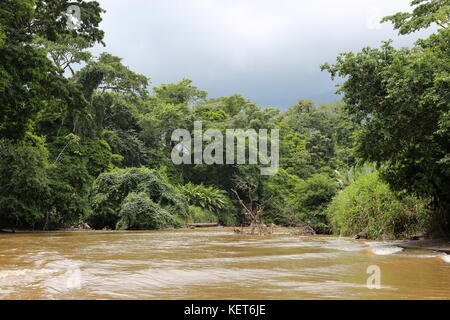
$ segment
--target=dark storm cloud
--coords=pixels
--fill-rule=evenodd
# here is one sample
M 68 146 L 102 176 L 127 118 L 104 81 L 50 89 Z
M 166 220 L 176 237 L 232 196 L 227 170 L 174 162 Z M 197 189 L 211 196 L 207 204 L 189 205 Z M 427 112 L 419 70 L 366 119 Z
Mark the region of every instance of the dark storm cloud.
M 95 48 L 96 53 L 104 50 L 123 58 L 124 63 L 136 71 L 151 77 L 153 85 L 174 82 L 184 77 L 191 78 L 198 87 L 208 91 L 211 98 L 239 93 L 260 105 L 285 108 L 301 98 L 314 100 L 318 102 L 328 102 L 339 98 L 333 94 L 335 87 L 327 74 L 320 71 L 320 65 L 325 62 L 332 62 L 338 53 L 357 50 L 365 46 L 379 46 L 381 41 L 391 38 L 395 39 L 396 45 L 408 45 L 418 38 L 417 34 L 410 37 L 398 37 L 389 24 L 379 25 L 378 21 L 384 16 L 409 9 L 409 0 L 317 0 L 313 1 L 293 0 L 249 0 L 245 1 L 221 0 L 100 0 L 101 5 L 107 10 L 102 26 L 106 33 L 107 48 Z

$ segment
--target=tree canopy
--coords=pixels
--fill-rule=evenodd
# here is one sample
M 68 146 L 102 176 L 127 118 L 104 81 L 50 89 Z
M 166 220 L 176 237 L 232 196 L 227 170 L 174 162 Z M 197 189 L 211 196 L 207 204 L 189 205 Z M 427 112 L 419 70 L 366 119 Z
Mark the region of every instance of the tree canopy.
M 450 58 L 449 1 L 413 1 L 414 9 L 412 13 L 401 13 L 385 18 L 384 21 L 392 21 L 401 34 L 410 33 L 430 26 L 433 22 L 439 26 L 438 30 L 427 39 L 419 40 L 414 47 L 395 49 L 390 41 L 386 42 L 379 49 L 365 48 L 357 54 L 351 53 L 340 54 L 335 65 L 325 64 L 322 68 L 329 71 L 333 77 L 344 77 L 345 81 L 340 86 L 338 92 L 343 93 L 347 111 L 360 128 L 356 134 L 356 151 L 361 160 L 378 163 L 382 169 L 382 176 L 397 190 L 405 190 L 423 196 L 430 196 L 434 199 L 436 206 L 450 217 L 450 168 L 449 164 L 450 144 L 449 116 L 450 108 Z
M 96 57 L 91 51 L 92 46 L 103 41 L 104 32 L 98 28 L 104 11 L 96 1 L 5 0 L 0 3 L 0 200 L 0 228 L 50 229 L 71 226 L 83 221 L 95 228 L 152 229 L 181 226 L 189 221 L 217 221 L 225 224 L 244 225 L 250 222 L 244 209 L 258 210 L 263 222 L 292 226 L 307 224 L 316 232 L 348 234 L 365 230 L 373 237 L 398 237 L 436 227 L 430 220 L 442 217 L 437 226 L 450 232 L 450 41 L 448 0 L 414 0 L 412 12 L 400 13 L 384 18 L 403 35 L 425 28 L 436 30 L 426 39 L 419 39 L 412 48 L 396 48 L 390 40 L 377 47 L 338 55 L 336 63 L 321 66 L 335 78 L 344 78 L 337 91 L 343 95 L 343 100 L 326 104 L 300 99 L 286 110 L 261 107 L 240 94 L 223 97 L 211 97 L 188 78 L 150 88 L 150 78 L 127 67 L 121 58 L 105 52 Z M 223 133 L 228 129 L 276 129 L 280 131 L 280 170 L 274 176 L 261 176 L 261 164 L 212 164 L 175 165 L 170 156 L 176 143 L 170 138 L 175 129 L 194 130 L 194 121 L 202 121 L 204 130 L 215 129 Z M 78 5 L 83 13 L 76 28 L 67 28 L 69 5 Z

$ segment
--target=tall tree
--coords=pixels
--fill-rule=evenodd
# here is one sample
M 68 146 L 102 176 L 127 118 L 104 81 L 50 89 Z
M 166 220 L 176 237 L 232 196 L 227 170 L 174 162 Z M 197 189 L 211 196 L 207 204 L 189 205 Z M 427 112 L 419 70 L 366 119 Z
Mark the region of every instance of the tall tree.
M 438 213 L 447 216 L 442 228 L 450 232 L 450 36 L 449 24 L 450 14 L 450 0 L 416 0 L 411 3 L 415 7 L 412 13 L 401 13 L 385 18 L 384 21 L 392 21 L 401 34 L 407 34 L 429 26 L 434 23 L 441 27 L 427 39 L 418 41 L 413 48 L 396 50 L 390 42 L 385 42 L 380 49 L 365 48 L 357 54 L 351 53 L 340 54 L 335 65 L 324 64 L 323 68 L 331 73 L 332 77 L 340 76 L 346 79 L 340 86 L 339 92 L 343 93 L 347 108 L 353 119 L 361 128 L 357 134 L 357 153 L 364 160 L 381 164 L 383 176 L 395 189 L 408 191 L 433 198 Z
M 69 82 L 58 71 L 57 67 L 53 65 L 47 57 L 44 49 L 33 44 L 34 38 L 39 37 L 55 42 L 60 36 L 70 34 L 81 37 L 92 42 L 101 42 L 104 34 L 98 27 L 102 10 L 97 2 L 75 1 L 76 2 L 60 1 L 28 0 L 6 0 L 0 2 L 0 56 L 0 104 L 1 108 L 0 117 L 0 137 L 19 139 L 23 138 L 26 131 L 30 128 L 37 113 L 44 108 L 49 100 L 56 99 L 63 99 L 67 104 L 82 103 L 83 101 L 74 86 L 68 91 Z M 66 26 L 68 17 L 66 13 L 69 5 L 78 5 L 82 11 L 80 28 L 76 30 L 69 30 Z

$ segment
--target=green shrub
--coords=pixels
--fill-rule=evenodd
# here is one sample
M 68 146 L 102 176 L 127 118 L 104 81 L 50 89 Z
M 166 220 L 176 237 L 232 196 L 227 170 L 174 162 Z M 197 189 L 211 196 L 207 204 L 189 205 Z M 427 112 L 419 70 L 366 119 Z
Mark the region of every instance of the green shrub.
M 227 226 L 236 226 L 237 224 L 238 218 L 237 220 L 237 215 L 235 207 L 233 207 L 232 210 L 227 211 L 223 211 L 219 212 L 218 217 L 218 221 L 220 225 Z
M 299 221 L 308 223 L 317 233 L 329 233 L 329 224 L 326 212 L 327 207 L 335 195 L 338 189 L 338 184 L 330 177 L 326 174 L 316 174 L 297 186 L 296 189 L 297 197 L 294 203 L 294 205 L 298 213 Z
M 152 201 L 146 193 L 130 193 L 123 202 L 119 213 L 120 219 L 116 225 L 116 229 L 125 230 L 149 230 L 160 229 L 169 226 L 178 226 L 178 223 L 171 213 L 163 208 L 158 204 Z
M 206 221 L 190 221 L 193 222 L 217 222 L 222 225 L 228 225 L 226 226 L 236 225 L 237 219 L 237 210 L 235 205 L 223 190 L 217 189 L 211 186 L 197 185 L 189 183 L 180 187 L 180 190 L 187 199 L 190 206 L 190 213 L 197 217 L 196 219 L 203 219 Z
M 218 222 L 218 219 L 216 215 L 212 212 L 199 207 L 193 206 L 189 206 L 189 214 L 187 222 L 190 223 L 213 223 Z
M 338 185 L 329 175 L 324 173 L 314 175 L 305 181 L 297 176 L 288 173 L 286 170 L 280 169 L 276 175 L 268 177 L 264 183 L 264 190 L 263 194 L 264 202 L 264 213 L 263 218 L 264 222 L 269 223 L 273 222 L 282 225 L 294 225 L 300 223 L 308 223 L 319 233 L 325 233 L 329 232 L 328 222 L 326 212 L 326 208 L 338 189 Z
M 345 187 L 351 184 L 356 181 L 356 180 L 362 176 L 367 175 L 375 171 L 377 169 L 376 168 L 375 164 L 368 163 L 363 165 L 359 166 L 352 167 L 348 169 L 341 172 L 337 170 L 335 172 L 337 176 L 338 181 L 341 187 Z
M 189 183 L 179 188 L 180 190 L 187 199 L 188 203 L 195 206 L 200 207 L 207 210 L 216 212 L 222 209 L 226 206 L 227 198 L 224 191 L 210 186 L 196 185 Z
M 214 215 L 214 221 L 210 222 L 217 222 L 222 225 L 228 226 L 232 226 L 236 225 L 237 221 L 238 210 L 236 204 L 226 195 L 225 191 L 201 184 L 196 185 L 189 182 L 180 188 L 180 190 L 187 199 L 190 205 L 196 208 L 195 210 L 201 209 L 208 213 L 210 220 Z
M 349 236 L 354 235 L 360 232 L 365 232 L 370 239 L 390 238 L 390 239 L 403 237 L 422 232 L 426 229 L 429 219 L 430 214 L 427 208 L 427 201 L 420 200 L 412 196 L 408 196 L 401 198 L 391 191 L 390 187 L 379 178 L 378 172 L 374 172 L 360 177 L 337 195 L 333 200 L 328 208 L 328 212 L 334 233 L 345 236 Z
M 93 187 L 92 196 L 92 212 L 88 215 L 87 220 L 92 227 L 97 229 L 107 227 L 114 228 L 118 222 L 122 219 L 122 212 L 127 201 L 133 200 L 133 205 L 143 204 L 145 202 L 149 211 L 152 207 L 141 194 L 139 198 L 144 202 L 138 202 L 135 196 L 128 198 L 131 193 L 144 194 L 156 205 L 163 209 L 174 218 L 177 216 L 186 217 L 188 205 L 184 197 L 171 185 L 158 174 L 150 169 L 144 168 L 128 168 L 126 169 L 116 169 L 110 172 L 101 174 L 96 180 Z M 127 224 L 127 228 L 133 228 L 135 224 Z M 139 224 L 143 222 L 138 218 Z M 125 224 L 121 224 L 122 229 Z

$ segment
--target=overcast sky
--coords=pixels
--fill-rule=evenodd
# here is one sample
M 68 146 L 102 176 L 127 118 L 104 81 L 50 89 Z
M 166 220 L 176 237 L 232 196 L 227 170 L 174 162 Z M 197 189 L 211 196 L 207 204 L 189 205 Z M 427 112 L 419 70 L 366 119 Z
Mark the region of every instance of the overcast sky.
M 393 38 L 397 46 L 409 45 L 422 34 L 398 37 L 390 24 L 379 25 L 378 21 L 384 16 L 409 9 L 409 0 L 224 0 L 98 0 L 106 11 L 101 27 L 105 32 L 106 48 L 96 48 L 95 53 L 106 51 L 123 58 L 123 62 L 135 71 L 150 77 L 153 85 L 176 82 L 184 77 L 191 78 L 196 86 L 209 92 L 209 97 L 219 97 L 239 93 L 255 102 L 262 107 L 270 106 L 284 109 L 302 98 L 322 102 L 329 102 L 339 98 L 334 95 L 335 85 L 326 73 L 320 71 L 320 65 L 325 62 L 333 62 L 338 53 L 358 50 L 365 46 L 379 46 L 381 41 Z

